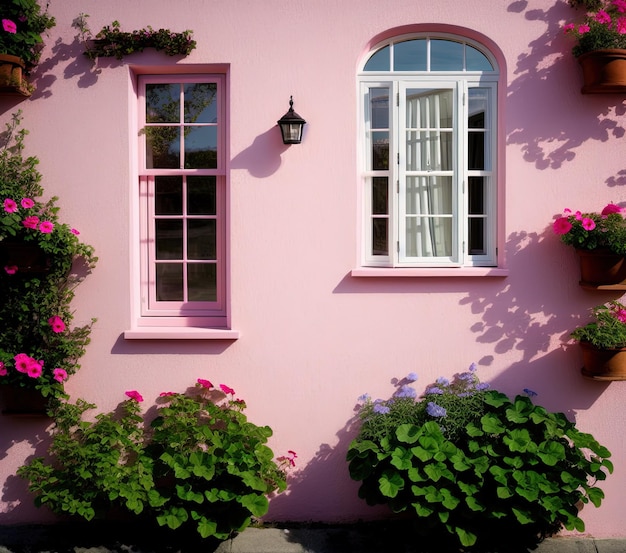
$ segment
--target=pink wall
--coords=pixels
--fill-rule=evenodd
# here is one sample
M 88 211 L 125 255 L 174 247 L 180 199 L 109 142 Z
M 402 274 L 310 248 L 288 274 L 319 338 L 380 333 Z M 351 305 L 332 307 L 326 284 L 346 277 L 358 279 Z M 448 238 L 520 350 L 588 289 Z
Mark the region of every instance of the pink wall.
M 610 201 L 626 202 L 623 158 L 626 115 L 621 96 L 581 96 L 579 69 L 559 26 L 573 15 L 565 0 L 468 1 L 358 0 L 180 1 L 174 11 L 169 0 L 86 2 L 82 0 L 52 0 L 51 11 L 57 18 L 36 76 L 37 92 L 21 104 L 0 98 L 0 125 L 19 107 L 24 111 L 28 153 L 38 156 L 47 192 L 61 197 L 62 214 L 98 252 L 100 264 L 76 292 L 76 324 L 98 317 L 81 371 L 68 382 L 68 391 L 108 411 L 123 399 L 124 390 L 137 389 L 148 399 L 165 390 L 182 390 L 200 377 L 231 385 L 247 403 L 251 420 L 273 427 L 272 448 L 279 454 L 293 448 L 300 458 L 289 492 L 272 501 L 271 519 L 344 521 L 381 515 L 356 498 L 357 484 L 349 480 L 344 455 L 353 433 L 355 399 L 364 392 L 384 398 L 392 391 L 391 379 L 415 370 L 421 385 L 465 369 L 474 360 L 480 365 L 480 376 L 511 395 L 527 387 L 539 392 L 538 400 L 549 409 L 563 411 L 612 451 L 616 470 L 605 485 L 606 499 L 600 509 L 585 507 L 586 532 L 597 537 L 624 536 L 626 463 L 624 383 L 602 384 L 581 379 L 578 347 L 567 343 L 568 335 L 591 306 L 616 297 L 579 288 L 575 253 L 559 244 L 547 226 L 564 207 L 594 211 Z M 503 131 L 505 135 L 506 250 L 508 278 L 356 278 L 358 213 L 356 70 L 362 55 L 388 30 L 413 23 L 444 23 L 474 30 L 500 48 L 507 74 Z M 129 66 L 172 64 L 170 59 L 150 51 L 119 62 L 101 61 L 94 69 L 82 55 L 70 22 L 81 11 L 89 12 L 92 30 L 118 19 L 126 30 L 150 25 L 175 30 L 193 29 L 198 48 L 178 64 L 230 64 L 231 323 L 242 335 L 237 341 L 125 341 L 122 333 L 131 326 L 131 198 Z M 13 472 L 29 455 L 45 451 L 44 423 L 2 418 L 0 438 L 0 525 L 52 519 L 36 508 Z M 292 93 L 296 110 L 308 121 L 301 146 L 284 147 L 274 122 L 285 112 Z

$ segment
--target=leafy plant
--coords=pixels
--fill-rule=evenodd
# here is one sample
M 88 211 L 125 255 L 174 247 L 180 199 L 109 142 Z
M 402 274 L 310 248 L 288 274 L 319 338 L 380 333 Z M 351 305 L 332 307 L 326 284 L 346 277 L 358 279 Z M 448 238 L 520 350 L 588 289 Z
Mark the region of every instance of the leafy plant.
M 121 510 L 170 529 L 184 531 L 193 526 L 202 538 L 213 537 L 224 540 L 249 525 L 253 518 L 266 514 L 269 505 L 268 496 L 286 489 L 286 468 L 293 463 L 294 453 L 274 461 L 272 451 L 266 444 L 273 431 L 267 426 L 255 426 L 244 414 L 245 402 L 234 398 L 234 390 L 223 384 L 216 390 L 209 381 L 200 379 L 197 385 L 183 394 L 163 393 L 159 399 L 158 415 L 148 424 L 143 420 L 139 403 L 144 400 L 137 391 L 125 392 L 129 397 L 115 412 L 97 415 L 94 422 L 83 421 L 82 414 L 95 406 L 78 399 L 77 404 L 63 403 L 58 409 L 48 458 L 36 458 L 18 469 L 18 475 L 29 480 L 29 489 L 36 494 L 36 505 L 46 505 L 55 512 L 81 516 L 88 521 L 113 509 Z
M 624 219 L 622 208 L 611 202 L 600 212 L 583 213 L 579 211 L 573 212 L 569 209 L 564 210 L 564 214 L 553 222 L 553 230 L 560 238 L 563 243 L 580 249 L 591 250 L 605 248 L 616 254 L 622 255 L 626 254 L 626 219 Z
M 19 128 L 22 113 L 18 111 L 7 126 L 0 152 L 0 288 L 2 299 L 0 309 L 0 383 L 39 390 L 44 397 L 63 397 L 63 382 L 80 367 L 78 361 L 85 351 L 92 323 L 71 329 L 73 313 L 70 307 L 75 288 L 95 265 L 97 260 L 92 247 L 81 242 L 75 229 L 59 221 L 56 196 L 45 202 L 39 199 L 43 195 L 37 157 L 23 157 L 24 140 L 28 131 Z M 25 249 L 34 252 L 34 257 L 22 259 L 13 256 Z M 83 261 L 82 274 L 72 270 L 78 258 Z M 31 263 L 38 269 L 33 273 Z
M 577 41 L 571 52 L 577 57 L 587 52 L 602 49 L 626 49 L 626 0 L 569 0 L 569 4 L 575 8 L 583 8 L 586 13 L 582 22 L 578 24 L 571 23 L 565 24 L 564 31 L 569 35 Z
M 590 502 L 598 507 L 605 494 L 595 484 L 613 470 L 609 451 L 588 434 L 582 433 L 561 413 L 552 413 L 533 403 L 529 396 L 537 395 L 529 390 L 513 399 L 480 383 L 473 364 L 469 371 L 456 376 L 452 383 L 442 378 L 416 400 L 407 380 L 391 399 L 373 401 L 366 397 L 361 408 L 361 429 L 346 453 L 351 477 L 361 483 L 358 495 L 370 504 L 387 504 L 395 512 L 410 511 L 433 532 L 454 535 L 463 547 L 472 548 L 515 543 L 531 545 L 544 537 L 555 533 L 562 527 L 584 531 L 584 522 L 578 517 L 579 504 Z
M 620 301 L 612 301 L 593 307 L 590 311 L 596 320 L 574 330 L 570 335 L 575 339 L 581 342 L 587 342 L 600 349 L 609 349 L 626 347 L 626 307 Z

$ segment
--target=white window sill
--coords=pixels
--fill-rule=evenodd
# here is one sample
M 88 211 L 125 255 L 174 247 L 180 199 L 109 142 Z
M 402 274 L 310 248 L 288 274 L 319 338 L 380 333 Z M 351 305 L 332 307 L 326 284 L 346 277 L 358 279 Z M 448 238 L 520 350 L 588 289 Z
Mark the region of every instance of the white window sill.
M 157 339 L 162 340 L 166 339 L 177 340 L 236 340 L 241 336 L 238 330 L 208 328 L 188 327 L 141 327 L 124 331 L 124 339 L 129 340 L 144 340 Z
M 493 267 L 464 267 L 452 268 L 448 267 L 432 268 L 399 268 L 377 267 L 359 267 L 351 270 L 351 277 L 418 277 L 422 278 L 427 277 L 434 277 L 438 278 L 445 277 L 507 277 L 509 273 L 508 269 Z

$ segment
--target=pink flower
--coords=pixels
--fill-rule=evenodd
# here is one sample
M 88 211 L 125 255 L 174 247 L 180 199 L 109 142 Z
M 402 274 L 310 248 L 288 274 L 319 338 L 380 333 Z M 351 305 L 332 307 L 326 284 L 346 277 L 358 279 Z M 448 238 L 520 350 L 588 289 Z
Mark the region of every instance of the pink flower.
M 8 373 L 7 369 L 4 363 L 0 361 L 0 376 L 6 376 Z
M 574 215 L 575 219 L 581 221 L 582 219 L 582 213 L 580 211 L 576 211 L 576 213 Z
M 143 398 L 140 393 L 134 390 L 130 390 L 132 391 L 127 391 L 126 390 L 125 395 L 129 397 L 129 398 L 138 402 L 142 402 Z
M 14 358 L 15 364 L 15 368 L 18 372 L 25 373 L 27 372 L 31 361 L 33 361 L 33 359 L 24 353 L 18 353 Z
M 58 316 L 54 316 L 48 319 L 49 324 L 52 328 L 53 332 L 58 333 L 62 332 L 65 330 L 66 326 L 63 320 Z
M 17 30 L 16 24 L 12 21 L 8 19 L 2 19 L 2 26 L 4 30 L 5 31 L 12 34 L 15 34 Z
M 32 378 L 37 378 L 41 376 L 43 369 L 43 364 L 41 361 L 37 361 L 31 358 L 26 371 L 28 376 Z
M 574 23 L 569 23 L 563 26 L 563 31 L 566 33 L 573 31 L 575 27 Z
M 578 28 L 578 33 L 582 35 L 583 34 L 585 34 L 590 31 L 590 29 L 589 25 L 585 24 L 581 24 Z
M 622 17 L 617 20 L 616 25 L 616 29 L 619 34 L 626 34 L 626 17 Z
M 53 370 L 53 378 L 59 382 L 61 382 L 65 381 L 68 377 L 67 371 L 61 368 L 56 368 L 54 369 Z
M 20 203 L 23 208 L 25 209 L 29 209 L 33 207 L 34 206 L 34 202 L 32 199 L 28 198 L 23 198 Z
M 231 388 L 224 384 L 220 384 L 220 389 L 226 394 L 234 395 L 235 393 L 234 389 Z
M 4 208 L 5 212 L 10 213 L 17 211 L 17 205 L 15 201 L 7 197 L 4 201 Z
M 596 14 L 595 18 L 597 22 L 598 22 L 602 24 L 607 24 L 611 22 L 611 18 L 609 14 L 604 10 L 600 9 Z
M 585 230 L 590 231 L 594 229 L 595 229 L 596 225 L 595 221 L 593 219 L 589 218 L 583 218 L 582 221 L 582 226 Z
M 174 392 L 162 392 L 158 395 L 161 397 L 168 397 L 178 395 Z
M 213 387 L 213 384 L 208 380 L 199 378 L 198 380 L 197 378 L 197 383 L 201 386 L 205 388 L 209 389 Z
M 18 272 L 18 267 L 15 265 L 11 265 L 9 266 L 5 266 L 4 269 L 7 274 L 12 275 L 16 274 L 17 270 Z
M 601 213 L 604 216 L 615 213 L 621 213 L 622 209 L 617 205 L 613 203 L 609 203 L 608 205 L 604 207 Z
M 626 12 L 626 0 L 613 0 L 612 4 L 615 6 L 618 12 L 622 13 Z
M 80 233 L 77 229 L 73 228 L 71 228 L 70 232 L 75 235 L 79 235 Z
M 23 226 L 27 228 L 34 229 L 36 229 L 38 224 L 39 224 L 39 217 L 32 215 L 34 216 L 29 216 L 25 218 L 22 222 Z
M 54 228 L 54 224 L 52 222 L 48 221 L 43 221 L 39 226 L 39 228 L 40 232 L 44 234 L 48 234 L 52 232 Z
M 566 234 L 571 230 L 572 226 L 567 217 L 561 217 L 554 221 L 553 228 L 554 233 L 558 235 L 562 235 Z

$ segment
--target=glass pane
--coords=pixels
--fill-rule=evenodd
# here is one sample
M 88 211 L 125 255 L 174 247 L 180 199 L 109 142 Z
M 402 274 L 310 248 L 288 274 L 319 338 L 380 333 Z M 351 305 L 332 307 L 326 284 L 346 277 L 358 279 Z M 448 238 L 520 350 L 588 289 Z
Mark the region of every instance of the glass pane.
M 389 89 L 385 88 L 373 88 L 369 90 L 371 115 L 371 129 L 389 129 Z
M 372 256 L 381 255 L 385 256 L 389 254 L 388 243 L 388 218 L 377 218 L 372 220 Z
M 182 177 L 176 176 L 169 177 L 163 176 L 157 176 L 155 179 L 155 211 L 156 215 L 182 215 L 183 211 Z
M 469 177 L 468 182 L 469 184 L 468 189 L 469 193 L 468 204 L 469 213 L 474 215 L 481 214 L 481 215 L 486 213 L 485 202 L 485 194 L 484 177 Z
M 183 265 L 179 263 L 177 264 L 166 263 L 166 264 L 156 264 L 156 299 L 159 301 L 184 301 L 183 286 Z
M 427 41 L 423 39 L 400 42 L 394 45 L 394 71 L 427 71 Z
M 216 260 L 216 221 L 213 219 L 190 219 L 187 222 L 188 235 L 187 233 L 187 258 L 195 260 Z
M 473 47 L 468 45 L 465 46 L 466 52 L 466 69 L 469 71 L 493 71 L 493 67 L 491 63 L 485 55 Z
M 183 227 L 182 220 L 178 219 L 174 220 L 168 219 L 157 219 L 155 222 L 155 254 L 157 260 L 183 259 Z
M 482 218 L 470 218 L 468 222 L 469 246 L 469 253 L 472 255 L 482 255 L 486 254 L 485 243 L 485 220 Z
M 184 119 L 185 123 L 213 123 L 217 122 L 217 101 L 216 97 L 217 91 L 217 85 L 214 83 L 190 83 L 184 85 Z
M 468 127 L 484 129 L 485 128 L 486 116 L 490 94 L 491 90 L 483 88 L 470 88 L 468 91 L 469 100 L 468 107 Z
M 406 255 L 409 257 L 450 257 L 452 254 L 452 218 L 430 217 L 426 218 L 422 217 L 412 217 L 407 219 L 406 224 Z
M 473 170 L 481 170 L 485 169 L 485 140 L 486 136 L 483 131 L 468 132 L 468 169 Z
M 452 176 L 422 176 L 420 177 L 408 177 L 406 180 L 405 203 L 406 203 L 405 211 L 407 215 L 411 214 L 432 215 L 452 214 Z
M 216 215 L 216 178 L 213 176 L 189 176 L 187 179 L 187 213 L 191 215 Z
M 217 301 L 217 272 L 215 264 L 199 264 L 196 263 L 188 265 L 188 301 Z
M 453 91 L 449 89 L 433 91 L 432 89 L 408 89 L 406 92 L 406 126 L 410 128 L 452 128 L 453 120 Z
M 406 169 L 410 171 L 449 171 L 453 169 L 453 160 L 452 156 L 453 150 L 452 131 L 443 131 L 431 130 L 422 132 L 412 131 L 407 131 L 406 156 Z
M 372 180 L 372 213 L 376 215 L 385 214 L 389 214 L 388 203 L 388 179 L 385 177 L 374 177 Z
M 147 139 L 146 142 L 146 168 L 180 168 L 180 133 L 178 127 L 157 127 L 147 127 L 145 130 Z
M 146 84 L 146 122 L 151 123 L 178 123 L 180 120 L 180 84 Z
M 372 55 L 367 62 L 364 67 L 364 71 L 390 71 L 390 46 L 385 46 Z
M 372 132 L 372 170 L 389 170 L 389 132 Z
M 463 71 L 463 44 L 456 42 L 445 40 L 431 40 L 431 60 L 430 71 Z
M 185 168 L 189 169 L 200 168 L 217 168 L 217 126 L 211 126 L 209 127 L 185 127 Z

